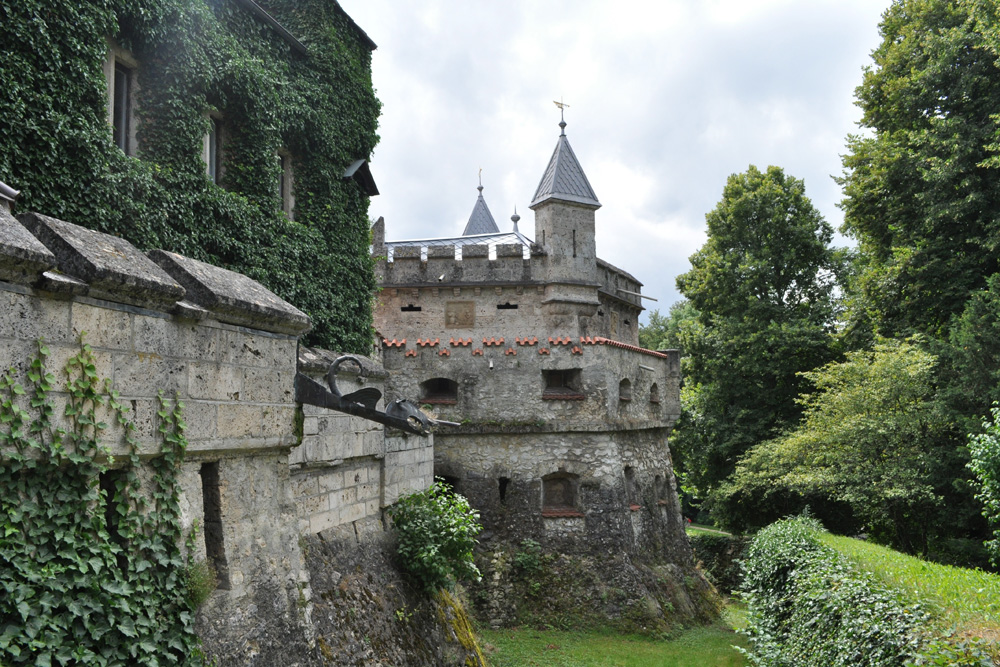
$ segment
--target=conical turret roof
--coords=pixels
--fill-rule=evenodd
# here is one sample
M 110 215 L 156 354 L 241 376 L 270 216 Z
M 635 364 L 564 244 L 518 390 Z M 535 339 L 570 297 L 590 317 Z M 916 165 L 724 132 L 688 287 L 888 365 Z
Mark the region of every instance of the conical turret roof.
M 478 185 L 479 194 L 476 203 L 465 228 L 462 235 L 464 236 L 497 233 L 500 231 L 488 207 L 482 194 L 483 186 Z
M 549 163 L 542 177 L 532 201 L 529 207 L 533 209 L 548 199 L 555 199 L 590 206 L 596 208 L 601 206 L 592 188 L 569 143 L 564 130 L 566 124 L 563 120 L 559 125 L 563 129 Z

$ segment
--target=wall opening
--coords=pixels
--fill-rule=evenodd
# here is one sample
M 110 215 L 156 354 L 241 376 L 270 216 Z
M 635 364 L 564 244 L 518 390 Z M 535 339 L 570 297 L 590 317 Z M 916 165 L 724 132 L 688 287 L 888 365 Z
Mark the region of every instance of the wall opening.
M 624 471 L 626 498 L 627 503 L 633 511 L 639 508 L 639 498 L 638 489 L 635 478 L 635 469 L 631 466 L 625 466 Z
M 650 388 L 649 402 L 655 404 L 660 404 L 660 395 L 659 388 L 657 383 L 653 383 Z
M 204 153 L 203 158 L 206 163 L 206 173 L 215 184 L 221 184 L 223 173 L 223 166 L 222 151 L 224 136 L 223 119 L 213 114 L 209 119 L 209 131 L 204 140 Z
M 126 482 L 125 470 L 113 469 L 99 473 L 99 488 L 104 494 L 104 512 L 105 526 L 108 532 L 110 540 L 117 546 L 123 550 L 116 555 L 117 567 L 124 573 L 127 569 L 128 561 L 127 554 L 127 543 L 119 530 L 121 516 L 118 510 L 119 503 L 128 501 L 123 490 Z
M 577 257 L 576 234 L 575 228 L 572 232 L 572 255 L 575 259 Z
M 293 188 L 294 180 L 292 156 L 286 148 L 280 148 L 277 153 L 277 159 L 280 172 L 278 186 L 278 193 L 281 201 L 282 211 L 289 220 L 294 220 L 294 199 Z
M 499 310 L 513 310 L 518 309 L 518 304 L 512 304 L 509 302 L 503 304 L 499 304 L 495 307 Z
M 115 145 L 127 155 L 134 155 L 135 151 L 130 138 L 134 135 L 132 102 L 135 70 L 115 60 L 114 66 L 111 116 L 112 120 L 113 138 Z
M 619 386 L 619 401 L 630 401 L 632 398 L 632 386 L 630 380 L 626 378 L 620 381 Z
M 544 399 L 581 400 L 586 397 L 581 393 L 580 369 L 553 369 L 542 371 L 544 386 L 542 397 Z
M 401 312 L 421 312 L 423 307 L 418 306 L 414 306 L 413 304 L 409 304 L 406 306 L 402 306 L 400 309 Z
M 420 402 L 432 404 L 456 404 L 458 396 L 458 383 L 448 378 L 432 378 L 421 383 L 420 388 Z
M 451 493 L 459 493 L 460 481 L 458 477 L 443 475 L 435 475 L 435 481 L 441 484 Z
M 584 516 L 579 510 L 578 501 L 578 476 L 561 472 L 545 476 L 542 480 L 542 512 L 543 516 L 567 517 L 572 516 Z
M 221 495 L 219 479 L 219 461 L 203 463 L 200 469 L 204 512 L 204 523 L 203 527 L 205 539 L 206 554 L 208 562 L 215 570 L 218 588 L 226 590 L 230 589 L 230 581 L 224 543 L 223 526 L 221 508 Z
M 510 479 L 507 477 L 498 477 L 498 485 L 499 499 L 501 504 L 505 504 L 506 500 L 507 490 L 509 485 Z

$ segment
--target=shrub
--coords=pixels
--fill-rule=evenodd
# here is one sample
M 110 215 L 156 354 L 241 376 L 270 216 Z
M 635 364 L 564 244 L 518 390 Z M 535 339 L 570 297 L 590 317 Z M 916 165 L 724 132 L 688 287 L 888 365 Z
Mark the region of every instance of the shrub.
M 991 411 L 991 419 L 983 419 L 983 434 L 969 435 L 969 446 L 971 459 L 968 465 L 975 475 L 979 490 L 976 498 L 983 503 L 983 515 L 994 528 L 993 539 L 985 543 L 995 565 L 1000 566 L 1000 405 L 995 404 Z
M 740 573 L 739 562 L 748 543 L 748 537 L 709 533 L 688 534 L 688 539 L 697 559 L 710 582 L 722 593 L 727 595 L 739 586 L 740 580 Z
M 476 542 L 475 537 L 480 531 L 479 514 L 470 507 L 466 498 L 454 492 L 439 480 L 426 490 L 403 497 L 388 510 L 399 537 L 398 552 L 404 569 L 411 573 L 429 593 L 449 587 L 453 579 L 480 579 L 480 573 L 473 560 L 473 548 Z

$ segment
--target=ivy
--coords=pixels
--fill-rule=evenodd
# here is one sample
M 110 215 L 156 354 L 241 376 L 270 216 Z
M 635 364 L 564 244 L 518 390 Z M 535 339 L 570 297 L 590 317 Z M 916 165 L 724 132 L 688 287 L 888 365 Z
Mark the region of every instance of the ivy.
M 266 9 L 309 48 L 307 56 L 295 53 L 286 41 L 233 0 L 0 0 L 0 54 L 6 90 L 0 101 L 0 180 L 23 191 L 18 206 L 126 238 L 141 249 L 163 248 L 248 275 L 310 315 L 314 328 L 304 342 L 344 351 L 368 353 L 372 340 L 371 302 L 376 283 L 369 253 L 368 200 L 357 184 L 340 177 L 353 160 L 369 157 L 378 139 L 376 129 L 380 106 L 371 85 L 371 52 L 339 5 L 321 0 L 270 0 Z M 103 68 L 109 36 L 129 50 L 138 62 L 138 156 L 129 158 L 114 146 L 106 117 L 107 91 Z M 209 112 L 220 112 L 225 121 L 223 187 L 208 180 L 201 156 Z M 295 223 L 281 213 L 276 151 L 283 146 L 292 153 L 295 178 Z
M 65 371 L 65 420 L 56 420 L 56 379 L 45 364 L 50 351 L 41 342 L 27 372 L 28 387 L 20 385 L 12 369 L 0 375 L 0 519 L 0 590 L 0 663 L 11 665 L 202 665 L 204 659 L 194 628 L 194 611 L 185 591 L 177 473 L 186 449 L 181 402 L 159 398 L 158 431 L 162 445 L 157 456 L 141 463 L 134 425 L 118 395 L 99 377 L 89 344 L 81 343 L 80 352 L 69 359 Z M 128 454 L 126 461 L 116 462 L 104 437 L 111 431 L 118 432 Z

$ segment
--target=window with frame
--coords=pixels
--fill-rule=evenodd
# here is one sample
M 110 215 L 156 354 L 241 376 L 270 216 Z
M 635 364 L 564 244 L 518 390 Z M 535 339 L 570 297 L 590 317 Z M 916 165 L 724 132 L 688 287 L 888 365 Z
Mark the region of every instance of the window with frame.
M 136 139 L 135 108 L 137 89 L 137 78 L 138 62 L 125 50 L 110 42 L 108 53 L 104 66 L 107 88 L 107 119 L 112 131 L 113 143 L 128 156 L 136 155 L 137 144 Z
M 550 517 L 582 517 L 583 513 L 579 510 L 578 501 L 578 477 L 572 474 L 560 472 L 545 476 L 542 480 L 542 515 Z
M 293 186 L 294 179 L 293 170 L 293 160 L 290 152 L 283 148 L 278 150 L 277 155 L 278 164 L 280 171 L 278 187 L 278 193 L 281 201 L 282 211 L 289 220 L 294 220 L 294 207 L 295 203 L 294 199 Z
M 213 114 L 208 117 L 210 122 L 208 132 L 204 137 L 203 146 L 203 160 L 206 165 L 206 173 L 213 183 L 221 184 L 223 173 L 223 165 L 222 152 L 224 137 L 224 124 L 221 116 Z

